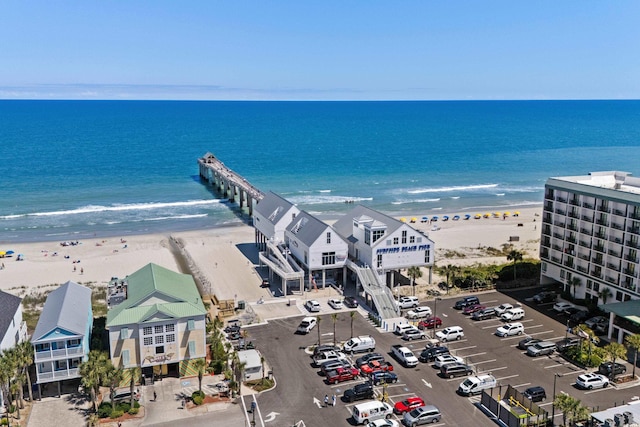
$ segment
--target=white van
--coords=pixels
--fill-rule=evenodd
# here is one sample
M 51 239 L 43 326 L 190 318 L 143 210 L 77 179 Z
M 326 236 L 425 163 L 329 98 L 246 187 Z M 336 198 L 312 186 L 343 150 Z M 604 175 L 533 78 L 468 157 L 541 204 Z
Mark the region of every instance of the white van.
M 525 315 L 525 311 L 521 308 L 515 307 L 517 308 L 512 308 L 507 310 L 501 315 L 501 319 L 505 321 L 511 321 L 518 320 L 522 319 Z
M 371 401 L 360 404 L 354 406 L 352 412 L 352 416 L 356 424 L 367 424 L 371 421 L 385 418 L 388 419 L 392 417 L 393 409 L 388 403 L 377 401 Z
M 372 336 L 360 336 L 358 337 L 354 337 L 348 340 L 343 346 L 343 352 L 352 354 L 358 352 L 374 351 L 376 342 Z
M 484 374 L 486 375 L 481 375 L 469 377 L 459 385 L 457 392 L 462 395 L 469 396 L 480 393 L 484 390 L 492 388 L 496 386 L 497 383 L 496 378 L 489 374 Z
M 440 339 L 441 341 L 445 342 L 454 340 L 458 340 L 465 336 L 462 327 L 458 326 L 452 326 L 444 329 L 436 333 L 436 337 Z

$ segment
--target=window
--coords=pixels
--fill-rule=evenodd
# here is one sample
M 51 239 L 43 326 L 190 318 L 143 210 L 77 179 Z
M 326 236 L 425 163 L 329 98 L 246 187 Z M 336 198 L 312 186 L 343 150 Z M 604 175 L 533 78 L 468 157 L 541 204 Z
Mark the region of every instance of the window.
M 410 236 L 409 239 L 409 243 L 415 243 L 415 236 Z
M 164 326 L 166 327 L 165 328 L 166 332 L 174 332 L 175 330 L 175 325 L 173 324 L 168 324 Z
M 566 271 L 565 270 L 561 270 L 560 273 L 560 277 L 561 279 L 565 279 L 566 273 Z
M 155 344 L 164 344 L 164 336 L 162 335 L 159 335 L 155 336 Z
M 399 243 L 399 239 L 398 237 L 394 237 L 393 242 L 394 245 L 398 245 Z
M 120 339 L 127 339 L 128 337 L 128 328 L 125 327 L 120 330 Z
M 151 335 L 152 333 L 152 327 L 144 327 L 143 331 L 143 335 Z
M 190 331 L 195 330 L 195 323 L 194 319 L 189 319 L 187 322 L 187 330 Z
M 190 356 L 196 355 L 194 354 L 196 353 L 195 346 L 195 341 L 189 341 L 188 344 L 188 351 Z
M 159 334 L 163 333 L 163 326 L 161 325 L 157 325 L 154 327 L 155 333 L 155 334 Z
M 130 362 L 129 351 L 130 350 L 124 350 L 122 353 L 122 363 L 124 367 L 128 366 Z
M 418 243 L 421 243 L 422 241 L 422 237 L 418 236 L 416 239 L 417 244 Z
M 331 244 L 331 234 L 332 233 L 328 232 L 326 234 L 326 242 L 327 244 Z
M 171 343 L 175 342 L 175 334 L 167 334 L 166 337 L 166 341 L 167 343 Z
M 327 252 L 322 254 L 322 265 L 331 265 L 335 264 L 335 252 Z
M 153 337 L 144 337 L 143 340 L 143 344 L 146 346 L 151 346 L 153 343 Z
M 407 242 L 407 232 L 408 231 L 404 230 L 402 232 L 402 244 L 406 244 Z
M 383 237 L 385 233 L 385 230 L 374 230 L 373 233 L 373 241 L 374 243 Z
M 386 241 L 386 245 L 389 246 L 392 244 L 392 240 L 391 239 L 387 239 Z
M 377 257 L 377 267 L 380 268 L 382 267 L 382 254 L 378 254 Z
M 164 354 L 165 350 L 164 351 L 164 346 L 156 346 L 155 349 L 155 353 L 158 354 Z
M 425 258 L 424 262 L 426 263 L 430 263 L 430 251 L 428 248 L 425 252 Z
M 616 291 L 616 293 L 615 297 L 616 301 L 622 301 L 623 299 L 623 293 L 620 291 Z
M 364 242 L 366 245 L 370 245 L 371 241 L 371 233 L 370 229 L 366 228 L 368 229 L 363 230 L 365 231 L 364 238 Z

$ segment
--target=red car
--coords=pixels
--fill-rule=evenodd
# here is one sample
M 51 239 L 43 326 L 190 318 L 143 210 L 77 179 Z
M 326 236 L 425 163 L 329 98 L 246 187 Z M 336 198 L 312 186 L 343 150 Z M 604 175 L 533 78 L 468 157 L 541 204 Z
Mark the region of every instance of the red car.
M 360 375 L 360 371 L 355 368 L 338 368 L 328 372 L 326 378 L 327 383 L 332 384 L 336 384 L 343 381 L 348 381 L 358 377 Z
M 361 365 L 361 370 L 363 375 L 369 375 L 375 372 L 393 371 L 393 366 L 389 362 L 383 361 L 373 360 L 362 366 Z
M 422 398 L 418 397 L 411 397 L 399 402 L 394 405 L 394 413 L 400 415 L 413 410 L 413 409 L 426 405 Z
M 486 306 L 478 304 L 476 304 L 467 307 L 463 309 L 463 314 L 469 315 L 477 311 L 478 311 L 482 310 L 486 308 Z
M 418 328 L 422 330 L 425 329 L 431 329 L 440 327 L 442 324 L 442 320 L 438 317 L 429 317 L 419 322 L 418 327 Z

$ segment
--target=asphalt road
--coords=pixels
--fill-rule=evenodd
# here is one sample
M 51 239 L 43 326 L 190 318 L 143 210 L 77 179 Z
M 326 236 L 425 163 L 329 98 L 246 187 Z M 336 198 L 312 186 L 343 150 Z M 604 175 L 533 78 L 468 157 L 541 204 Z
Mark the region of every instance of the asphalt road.
M 303 419 L 306 427 L 330 425 L 354 425 L 350 415 L 352 405 L 339 400 L 344 390 L 364 380 L 346 382 L 336 385 L 326 385 L 304 349 L 318 341 L 318 332 L 314 329 L 309 335 L 295 335 L 294 331 L 303 315 L 299 317 L 272 321 L 268 324 L 248 328 L 250 337 L 271 365 L 278 385 L 275 389 L 257 396 L 259 415 L 256 426 L 291 426 Z M 444 299 L 437 304 L 437 315 L 443 319 L 443 327 L 457 325 L 464 327 L 465 338 L 448 344 L 452 353 L 465 359 L 466 363 L 473 365 L 478 373 L 492 373 L 502 386 L 511 385 L 522 391 L 531 385 L 542 385 L 547 392 L 548 399 L 540 405 L 550 413 L 554 379 L 556 380 L 556 393 L 565 392 L 580 399 L 582 403 L 595 409 L 603 409 L 627 401 L 640 392 L 637 387 L 618 389 L 611 387 L 602 390 L 582 391 L 574 387 L 575 378 L 584 371 L 556 355 L 531 358 L 515 347 L 522 336 L 500 338 L 494 335 L 495 329 L 503 323 L 496 319 L 474 321 L 451 307 L 456 299 Z M 380 333 L 358 314 L 354 319 L 354 335 L 372 335 L 376 340 L 376 351 L 388 355 L 400 382 L 388 386 L 388 394 L 392 404 L 415 394 L 439 408 L 443 415 L 441 422 L 435 425 L 468 426 L 472 418 L 474 426 L 495 426 L 493 422 L 473 404 L 480 400 L 480 396 L 462 397 L 454 392 L 465 377 L 446 379 L 438 377 L 436 369 L 429 364 L 421 364 L 411 369 L 404 368 L 388 354 L 391 345 L 402 341 L 398 336 L 388 333 Z M 556 319 L 551 304 L 534 307 L 524 306 L 524 299 L 537 291 L 529 290 L 508 295 L 496 292 L 480 294 L 481 304 L 496 306 L 504 302 L 517 303 L 516 296 L 523 304 L 527 315 L 521 321 L 527 335 L 555 341 L 565 337 L 565 318 Z M 336 325 L 337 341 L 343 341 L 351 337 L 349 313 L 339 313 Z M 333 343 L 333 323 L 330 315 L 323 315 L 319 324 L 322 343 Z M 326 395 L 339 397 L 336 407 L 323 408 L 320 403 Z M 425 345 L 425 340 L 415 340 L 405 344 L 418 354 Z M 560 414 L 556 410 L 556 422 L 560 421 Z M 427 304 L 433 306 L 433 300 Z

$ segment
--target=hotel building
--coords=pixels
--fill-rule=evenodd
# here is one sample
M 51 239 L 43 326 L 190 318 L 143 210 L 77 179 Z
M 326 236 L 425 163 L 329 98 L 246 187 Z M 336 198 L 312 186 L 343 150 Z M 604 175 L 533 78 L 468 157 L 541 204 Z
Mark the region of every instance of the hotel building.
M 593 172 L 585 176 L 577 176 L 550 178 L 545 185 L 540 247 L 541 267 L 541 284 L 559 283 L 572 295 L 589 303 L 597 304 L 611 315 L 609 335 L 622 341 L 624 333 L 634 328 L 633 321 L 626 314 L 631 304 L 624 304 L 628 301 L 640 300 L 640 290 L 638 284 L 640 241 L 640 180 L 625 172 L 610 171 L 606 172 Z M 628 319 L 631 324 L 618 319 L 614 324 L 615 315 Z

